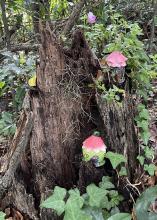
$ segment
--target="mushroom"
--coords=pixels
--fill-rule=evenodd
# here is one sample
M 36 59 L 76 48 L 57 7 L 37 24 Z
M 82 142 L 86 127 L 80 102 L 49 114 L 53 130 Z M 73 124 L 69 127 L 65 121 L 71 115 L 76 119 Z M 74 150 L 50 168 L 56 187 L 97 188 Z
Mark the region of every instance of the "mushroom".
M 108 66 L 111 67 L 125 67 L 126 65 L 127 58 L 120 52 L 119 51 L 115 51 L 113 52 L 106 57 L 106 61 Z
M 112 68 L 113 68 L 112 71 L 112 76 L 111 76 L 114 82 L 118 84 L 118 86 L 123 84 L 125 81 L 125 66 L 127 65 L 126 63 L 127 59 L 122 53 L 118 51 L 115 51 L 113 52 L 107 56 L 105 60 L 106 60 L 107 65 Z
M 92 160 L 95 166 L 97 167 L 101 166 L 105 163 L 104 159 L 106 151 L 106 146 L 103 141 L 102 138 L 95 135 L 92 135 L 86 139 L 83 143 L 82 149 L 83 151 L 83 157 L 86 162 Z

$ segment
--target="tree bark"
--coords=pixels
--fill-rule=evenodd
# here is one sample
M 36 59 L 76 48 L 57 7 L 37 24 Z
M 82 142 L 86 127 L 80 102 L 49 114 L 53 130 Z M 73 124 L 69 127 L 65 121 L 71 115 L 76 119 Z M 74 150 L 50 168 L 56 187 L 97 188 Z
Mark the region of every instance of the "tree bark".
M 0 3 L 1 1 L 2 16 L 3 23 L 4 27 L 5 35 L 7 48 L 9 51 L 10 47 L 10 34 L 8 24 L 7 16 L 6 15 L 6 11 L 5 0 L 1 0 Z
M 96 97 L 100 112 L 104 122 L 104 128 L 108 150 L 124 155 L 127 159 L 127 161 L 125 165 L 127 169 L 128 173 L 128 177 L 131 182 L 134 179 L 135 171 L 137 167 L 138 144 L 137 134 L 136 134 L 135 130 L 135 126 L 134 119 L 136 106 L 135 108 L 131 95 L 127 94 L 120 104 L 113 100 L 114 101 L 109 102 L 102 98 L 98 93 Z

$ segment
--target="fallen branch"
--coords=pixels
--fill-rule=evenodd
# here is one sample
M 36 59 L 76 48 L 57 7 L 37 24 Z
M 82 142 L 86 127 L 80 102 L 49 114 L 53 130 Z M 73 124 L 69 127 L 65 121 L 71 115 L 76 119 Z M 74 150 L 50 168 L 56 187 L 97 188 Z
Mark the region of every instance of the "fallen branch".
M 39 45 L 40 44 L 18 44 L 20 45 L 12 46 L 11 45 L 10 51 L 12 52 L 23 51 L 27 51 L 27 52 L 35 50 L 33 51 L 36 51 L 38 49 Z M 4 50 L 0 50 L 0 54 L 4 53 L 5 52 L 9 50 L 5 49 L 2 49 Z

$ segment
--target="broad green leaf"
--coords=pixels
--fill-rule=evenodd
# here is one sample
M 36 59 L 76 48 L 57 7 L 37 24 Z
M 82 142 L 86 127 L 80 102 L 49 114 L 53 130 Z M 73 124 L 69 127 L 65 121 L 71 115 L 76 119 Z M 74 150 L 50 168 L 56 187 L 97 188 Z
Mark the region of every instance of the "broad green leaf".
M 137 220 L 156 220 L 157 218 L 157 213 L 153 212 L 151 212 L 149 211 L 151 203 L 152 203 L 156 200 L 157 196 L 157 186 L 156 186 L 148 188 L 145 192 L 144 191 L 141 195 L 137 200 L 135 206 L 135 211 Z
M 87 214 L 84 213 L 81 209 L 83 205 L 83 201 L 80 200 L 80 197 L 78 200 L 78 194 L 77 197 L 73 191 L 71 194 L 70 192 L 70 196 L 67 201 L 65 207 L 65 211 L 64 220 L 78 220 L 83 219 L 88 220 L 92 220 L 92 217 Z
M 153 149 L 148 147 L 147 145 L 144 150 L 146 158 L 151 159 L 153 159 L 154 155 L 154 150 Z
M 116 168 L 120 163 L 125 162 L 126 162 L 126 158 L 121 154 L 115 153 L 109 151 L 109 152 L 106 153 L 106 158 L 108 158 L 109 159 L 111 163 L 113 168 L 116 169 Z
M 142 166 L 144 165 L 144 160 L 146 159 L 142 156 L 138 156 L 137 158 Z
M 0 89 L 1 89 L 5 86 L 5 82 L 1 81 L 0 82 Z
M 157 168 L 154 164 L 150 164 L 150 165 L 145 164 L 144 166 L 144 170 L 148 172 L 150 176 L 154 176 L 154 173 L 157 169 Z
M 103 209 L 103 214 L 104 220 L 107 220 L 111 215 L 110 216 L 110 211 L 104 210 Z
M 109 203 L 111 208 L 119 205 L 119 204 L 123 199 L 123 197 L 117 193 L 119 192 L 115 190 L 110 190 L 109 192 L 109 196 L 110 198 Z
M 64 212 L 65 208 L 65 204 L 64 199 L 66 195 L 66 189 L 56 186 L 54 189 L 53 195 L 48 198 L 44 201 L 42 202 L 41 207 L 50 208 L 55 210 L 59 216 Z
M 11 113 L 7 112 L 3 112 L 2 114 L 2 118 L 5 122 L 10 123 L 12 123 L 12 117 L 13 115 Z
M 111 216 L 114 215 L 118 213 L 120 213 L 120 211 L 118 207 L 116 206 L 113 208 L 112 208 L 110 212 Z
M 150 134 L 147 130 L 145 133 L 145 131 L 141 133 L 141 137 L 145 145 L 147 145 L 150 137 Z
M 145 105 L 141 104 L 140 103 L 137 107 L 138 111 L 141 112 L 144 108 L 145 110 Z
M 147 120 L 143 120 L 141 121 L 137 121 L 137 125 L 140 129 L 141 127 L 143 131 L 147 131 L 148 130 L 149 122 Z
M 101 209 L 96 209 L 89 207 L 86 208 L 82 210 L 86 211 L 84 212 L 90 215 L 91 217 L 92 215 L 92 220 L 104 220 L 103 216 L 102 211 Z
M 121 171 L 120 169 L 119 174 L 121 176 L 126 176 L 127 175 L 127 171 L 125 167 L 121 167 Z
M 139 114 L 139 117 L 147 120 L 149 119 L 149 111 L 147 109 L 143 109 Z
M 107 191 L 103 189 L 98 187 L 94 184 L 89 184 L 91 185 L 87 186 L 86 190 L 88 195 L 89 195 L 89 205 L 93 207 L 98 207 L 98 208 L 100 207 L 103 200 L 107 193 Z
M 64 219 L 62 220 L 93 220 L 92 216 L 90 216 L 86 214 L 82 211 L 75 209 L 77 210 L 73 210 L 69 211 L 71 210 L 65 212 Z
M 101 179 L 103 180 L 99 183 L 99 187 L 105 189 L 111 189 L 115 188 L 114 184 L 112 184 L 112 182 L 110 180 L 111 178 L 107 176 L 105 176 Z
M 0 220 L 4 220 L 5 218 L 5 213 L 1 212 L 0 213 Z
M 118 213 L 114 215 L 107 219 L 108 220 L 131 220 L 131 215 L 128 213 Z
M 73 189 L 75 190 L 69 190 L 70 197 L 69 198 L 71 201 L 72 203 L 72 201 L 77 202 L 78 207 L 81 208 L 82 208 L 83 204 L 84 204 L 84 200 L 83 197 L 80 196 L 80 191 L 77 189 Z

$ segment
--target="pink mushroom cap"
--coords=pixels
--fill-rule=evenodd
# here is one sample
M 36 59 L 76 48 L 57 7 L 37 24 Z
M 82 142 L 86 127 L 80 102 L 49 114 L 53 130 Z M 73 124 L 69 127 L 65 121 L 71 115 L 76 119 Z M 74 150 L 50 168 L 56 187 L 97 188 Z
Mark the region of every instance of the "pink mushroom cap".
M 103 141 L 102 138 L 94 135 L 92 135 L 86 139 L 83 143 L 83 147 L 82 148 L 86 149 L 88 151 L 106 151 L 106 146 Z
M 106 57 L 106 61 L 108 66 L 113 67 L 125 67 L 126 65 L 127 58 L 120 52 L 119 51 L 115 51 L 113 52 Z
M 96 22 L 96 16 L 91 12 L 89 12 L 88 15 L 87 19 L 88 23 L 93 24 Z

